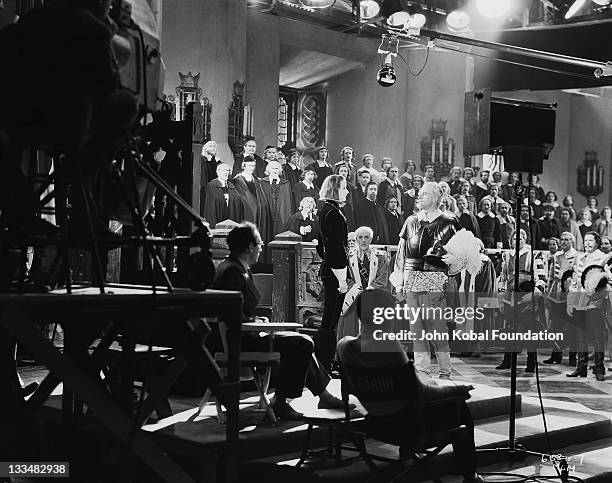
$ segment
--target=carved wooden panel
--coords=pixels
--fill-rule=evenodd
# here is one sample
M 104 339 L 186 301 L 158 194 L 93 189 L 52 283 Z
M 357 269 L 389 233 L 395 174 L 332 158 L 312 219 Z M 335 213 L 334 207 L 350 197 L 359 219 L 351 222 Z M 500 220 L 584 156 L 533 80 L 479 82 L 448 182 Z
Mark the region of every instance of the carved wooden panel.
M 306 150 L 312 149 L 325 144 L 326 128 L 326 91 L 323 89 L 304 91 L 300 96 L 298 106 L 298 148 Z

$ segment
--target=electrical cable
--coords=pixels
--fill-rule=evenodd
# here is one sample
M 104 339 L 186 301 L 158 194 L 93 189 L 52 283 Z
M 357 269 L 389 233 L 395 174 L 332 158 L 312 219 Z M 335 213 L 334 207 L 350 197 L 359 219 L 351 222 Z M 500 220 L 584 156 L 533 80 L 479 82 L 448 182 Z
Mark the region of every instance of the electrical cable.
M 409 64 L 399 51 L 399 49 L 397 53 L 398 55 L 406 65 L 410 74 L 415 77 L 419 76 L 422 72 L 426 66 L 428 62 L 430 51 L 431 50 L 429 46 L 428 45 L 425 60 L 422 66 L 418 71 L 417 73 L 414 73 L 411 68 Z

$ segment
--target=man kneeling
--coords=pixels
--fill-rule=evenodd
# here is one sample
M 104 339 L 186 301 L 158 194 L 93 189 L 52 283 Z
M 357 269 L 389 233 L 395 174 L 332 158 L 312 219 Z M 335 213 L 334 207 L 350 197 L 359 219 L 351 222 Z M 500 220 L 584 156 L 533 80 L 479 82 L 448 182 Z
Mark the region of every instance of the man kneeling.
M 384 312 L 385 308 L 395 308 L 396 303 L 391 295 L 381 290 L 366 290 L 359 294 L 355 302 L 358 317 L 361 323 L 361 331 L 357 337 L 347 336 L 338 343 L 337 350 L 341 364 L 367 368 L 380 368 L 384 376 L 385 367 L 407 365 L 406 377 L 416 376 L 416 394 L 413 398 L 418 398 L 425 403 L 454 396 L 470 397 L 469 392 L 473 387 L 464 385 L 438 386 L 420 371 L 415 371 L 400 343 L 394 340 L 388 341 L 375 340 L 374 331 L 381 330 L 386 332 L 395 331 L 400 327 L 393 328 L 394 321 L 385 321 L 381 324 L 374 324 L 374 309 Z M 396 399 L 389 401 L 371 401 L 364 404 L 373 427 L 377 427 L 387 433 L 383 426 L 388 426 L 389 434 L 393 440 L 400 440 L 404 437 L 408 437 L 413 428 L 401 426 L 401 420 L 408 422 L 415 416 L 410 411 L 411 400 L 398 395 Z M 465 483 L 475 483 L 484 481 L 475 472 L 476 466 L 473 419 L 466 403 L 462 401 L 459 425 L 464 425 L 468 428 L 463 437 L 453 442 L 454 453 Z M 440 411 L 435 414 L 425 412 L 424 426 L 430 431 L 442 431 L 453 428 L 458 422 L 450 422 L 451 411 Z M 400 455 L 406 450 L 400 445 Z
M 270 403 L 278 419 L 292 420 L 301 419 L 304 415 L 292 409 L 287 399 L 301 397 L 304 385 L 315 395 L 319 397 L 318 408 L 323 409 L 341 409 L 343 406 L 341 401 L 326 390 L 330 377 L 313 353 L 314 345 L 312 339 L 306 335 L 288 331 L 275 333 L 273 340 L 273 350 L 281 354 L 279 377 L 277 381 L 275 395 Z M 252 319 L 260 297 L 251 275 L 250 267 L 257 262 L 263 246 L 262 239 L 255 225 L 251 223 L 245 223 L 235 228 L 228 234 L 227 239 L 230 254 L 217 268 L 213 288 L 223 290 L 233 290 L 242 292 L 243 298 L 242 310 L 244 320 Z M 267 350 L 270 335 L 260 336 L 256 334 L 242 334 L 242 351 L 256 351 Z

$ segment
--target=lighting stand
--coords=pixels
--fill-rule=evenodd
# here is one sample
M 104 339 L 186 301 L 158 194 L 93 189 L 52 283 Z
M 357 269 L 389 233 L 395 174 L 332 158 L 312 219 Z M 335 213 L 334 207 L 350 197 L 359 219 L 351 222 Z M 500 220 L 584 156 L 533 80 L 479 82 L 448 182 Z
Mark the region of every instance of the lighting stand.
M 510 406 L 508 440 L 508 446 L 488 449 L 478 449 L 477 453 L 500 452 L 508 455 L 510 461 L 520 461 L 531 455 L 541 457 L 546 456 L 553 464 L 559 479 L 563 483 L 569 482 L 568 460 L 564 456 L 553 460 L 550 454 L 530 451 L 516 442 L 516 406 L 517 384 L 517 346 L 511 353 L 510 397 Z M 516 196 L 515 209 L 516 227 L 515 231 L 514 290 L 515 294 L 519 292 L 520 276 L 520 213 L 525 189 L 522 183 L 522 174 L 519 172 L 519 177 L 514 186 L 514 192 Z M 513 309 L 513 329 L 516 330 L 518 319 L 518 311 Z M 532 173 L 528 173 L 529 187 L 531 189 L 531 177 Z M 534 265 L 532 262 L 531 269 L 533 278 Z M 531 223 L 527 224 L 531 233 Z M 529 191 L 526 197 L 529 204 Z M 532 298 L 534 291 L 535 286 L 532 286 Z

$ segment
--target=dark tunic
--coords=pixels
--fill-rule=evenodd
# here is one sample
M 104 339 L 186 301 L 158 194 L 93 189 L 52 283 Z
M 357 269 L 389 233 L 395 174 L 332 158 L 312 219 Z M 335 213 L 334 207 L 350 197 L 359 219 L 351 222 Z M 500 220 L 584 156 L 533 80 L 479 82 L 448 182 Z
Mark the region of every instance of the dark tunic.
M 277 235 L 285 230 L 286 224 L 292 212 L 292 200 L 290 183 L 286 180 L 281 178 L 276 182 L 270 183 L 268 176 L 262 180 L 262 187 L 269 205 L 273 227 L 273 236 Z
M 228 182 L 226 187 L 222 187 L 221 182 L 217 178 L 206 185 L 206 202 L 203 215 L 213 229 L 217 223 L 230 219 L 238 223 L 244 222 L 244 209 L 242 200 L 233 183 Z
M 475 199 L 477 207 L 479 205 L 480 201 L 483 197 L 488 195 L 488 188 L 485 188 L 477 184 L 474 184 L 472 188 L 472 193 Z
M 351 194 L 351 202 L 353 206 L 357 206 L 358 202 L 361 200 L 365 199 L 365 193 L 361 185 L 357 184 L 354 189 L 350 194 Z
M 405 191 L 402 196 L 402 200 L 403 212 L 402 214 L 405 219 L 413 214 L 414 214 L 415 205 L 416 199 L 418 195 L 418 190 L 414 190 L 414 196 L 410 195 L 410 191 Z
M 374 234 L 372 242 L 374 244 L 389 244 L 389 236 L 388 229 L 383 209 L 375 202 L 371 201 L 368 199 L 364 199 L 357 202 L 354 210 L 355 222 L 355 228 L 362 226 L 368 226 L 373 230 Z
M 348 245 L 348 229 L 345 217 L 340 210 L 336 202 L 326 200 L 323 202 L 318 214 L 319 218 L 319 243 L 317 246 L 317 251 L 322 259 L 321 272 L 321 276 L 333 276 L 331 269 L 337 269 L 346 268 L 348 265 L 347 249 Z
M 238 175 L 233 181 L 237 191 L 241 197 L 245 209 L 244 217 L 245 221 L 253 222 L 258 228 L 264 242 L 269 242 L 272 238 L 272 223 L 269 205 L 259 179 L 254 177 L 252 182 L 248 182 L 242 175 Z
M 403 213 L 403 188 L 400 182 L 398 180 L 397 184 L 393 185 L 386 179 L 379 183 L 378 187 L 377 198 L 377 202 L 380 206 L 384 208 L 386 200 L 390 196 L 397 198 L 400 204 L 401 210 Z
M 401 229 L 403 225 L 403 220 L 401 216 L 395 212 L 392 212 L 388 210 L 384 210 L 385 212 L 385 217 L 388 228 L 389 236 L 389 244 L 396 245 L 399 240 L 399 236 Z
M 481 236 L 480 238 L 486 248 L 496 248 L 497 244 L 502 242 L 500 223 L 495 215 L 486 215 L 482 216 L 479 212 L 477 219 Z
M 540 234 L 541 238 L 546 240 L 545 244 L 547 245 L 549 239 L 553 237 L 559 238 L 560 234 L 559 230 L 559 226 L 557 220 L 544 217 L 539 220 Z
M 316 239 L 318 240 L 319 234 L 319 219 L 317 215 L 311 215 L 305 220 L 301 212 L 297 212 L 292 215 L 287 222 L 286 229 L 287 230 L 302 236 L 303 241 L 310 242 Z M 311 232 L 307 234 L 302 234 L 300 231 L 300 227 L 305 227 L 310 225 L 311 229 Z
M 481 236 L 478 222 L 475 216 L 470 212 L 463 212 L 458 218 L 460 225 L 467 230 L 473 233 L 476 238 L 480 238 Z
M 305 185 L 303 181 L 299 181 L 293 190 L 293 192 L 295 211 L 299 209 L 300 202 L 306 197 L 311 197 L 317 202 L 319 198 L 319 192 L 315 185 L 311 188 L 309 188 Z

